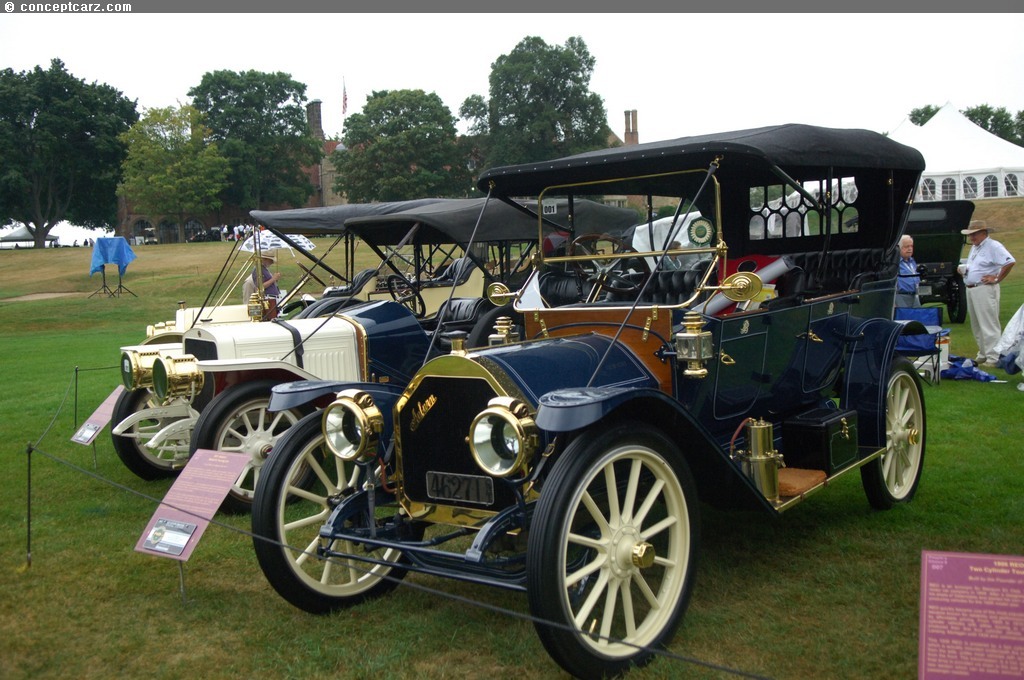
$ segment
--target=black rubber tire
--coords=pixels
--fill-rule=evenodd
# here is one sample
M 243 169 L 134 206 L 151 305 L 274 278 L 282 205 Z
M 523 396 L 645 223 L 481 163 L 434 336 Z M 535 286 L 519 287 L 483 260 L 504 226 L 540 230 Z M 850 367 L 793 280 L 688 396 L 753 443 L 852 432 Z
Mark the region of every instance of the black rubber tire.
M 354 605 L 392 590 L 406 571 L 354 560 L 349 564 L 335 557 L 329 562 L 303 552 L 314 552 L 319 542 L 319 530 L 331 512 L 329 497 L 359 490 L 352 486 L 354 466 L 333 456 L 326 448 L 321 427 L 322 411 L 308 414 L 281 437 L 257 484 L 252 511 L 252 527 L 254 547 L 258 562 L 269 583 L 286 601 L 307 612 L 321 614 Z M 380 550 L 380 555 L 397 562 L 402 556 L 397 552 Z M 364 548 L 350 547 L 344 551 L 366 553 Z M 333 574 L 336 580 L 326 584 Z
M 252 496 L 263 467 L 278 439 L 303 416 L 297 409 L 271 413 L 266 410 L 272 389 L 280 381 L 269 379 L 238 383 L 225 389 L 213 398 L 197 420 L 192 436 L 190 450 L 206 449 L 245 454 L 251 459 L 222 504 L 221 510 L 231 513 L 245 513 L 251 510 Z M 242 439 L 238 436 L 243 428 L 247 436 Z
M 887 510 L 900 503 L 909 502 L 915 495 L 920 481 L 925 455 L 926 431 L 926 415 L 921 380 L 910 361 L 899 356 L 893 362 L 887 382 L 886 395 L 886 450 L 880 457 L 861 467 L 862 484 L 870 504 L 874 509 Z
M 167 452 L 153 452 L 142 443 L 172 421 L 161 419 L 154 419 L 141 422 L 134 427 L 130 435 L 111 435 L 113 447 L 117 455 L 128 469 L 142 479 L 149 481 L 177 476 L 183 468 L 188 458 L 180 459 L 171 454 L 169 458 L 159 454 Z M 159 399 L 148 388 L 122 392 L 116 401 L 112 412 L 111 429 L 125 419 L 143 409 L 159 404 Z
M 966 320 L 967 312 L 967 301 L 966 286 L 959 273 L 951 278 L 948 283 L 947 300 L 947 310 L 950 322 L 961 324 Z
M 699 547 L 699 507 L 695 483 L 682 453 L 672 440 L 646 422 L 624 422 L 583 434 L 559 456 L 543 486 L 530 527 L 526 563 L 528 599 L 538 635 L 552 658 L 571 675 L 583 678 L 614 676 L 652 660 L 655 650 L 669 643 L 687 608 L 693 584 Z M 657 558 L 653 564 L 635 565 L 629 557 L 646 544 Z M 609 502 L 608 470 L 614 470 L 617 503 Z M 652 606 L 638 583 L 643 582 L 659 606 Z M 640 515 L 644 501 L 653 501 L 652 508 Z M 627 609 L 636 627 L 625 624 Z M 624 587 L 631 594 L 628 604 L 622 594 Z M 632 479 L 628 473 L 632 468 L 638 472 Z M 612 614 L 605 617 L 610 600 Z

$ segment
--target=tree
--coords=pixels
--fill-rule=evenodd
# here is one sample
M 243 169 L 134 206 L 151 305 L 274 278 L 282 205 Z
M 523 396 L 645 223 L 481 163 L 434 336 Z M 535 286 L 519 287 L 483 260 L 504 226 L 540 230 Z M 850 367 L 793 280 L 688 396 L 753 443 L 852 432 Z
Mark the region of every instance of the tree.
M 117 221 L 116 188 L 126 150 L 119 136 L 138 120 L 135 102 L 123 97 L 121 92 L 106 84 L 88 84 L 68 73 L 62 60 L 53 59 L 48 70 L 37 67 L 29 72 L 16 73 L 10 68 L 0 71 L 0 158 L 4 159 L 0 173 L 0 225 L 20 221 L 34 233 L 36 248 L 45 247 L 45 240 L 51 229 L 63 220 L 85 227 L 112 229 Z
M 251 70 L 244 72 L 220 71 L 204 74 L 200 84 L 187 92 L 210 128 L 222 154 L 229 160 L 231 167 L 230 183 L 223 196 L 225 202 L 249 210 L 283 205 L 302 206 L 314 190 L 303 170 L 318 163 L 322 157 L 322 144 L 309 129 L 305 109 L 305 85 L 294 80 L 286 73 L 265 73 Z
M 1023 143 L 1013 115 L 1004 107 L 993 108 L 987 104 L 983 104 L 962 110 L 963 115 L 979 126 L 1003 139 L 1019 145 Z M 1020 119 L 1022 111 L 1018 113 L 1016 118 Z
M 184 224 L 186 215 L 207 212 L 219 208 L 221 204 L 218 194 L 228 186 L 229 162 L 220 153 L 216 144 L 211 141 L 212 131 L 202 123 L 202 116 L 196 108 L 187 105 L 180 108 L 160 108 L 148 110 L 142 119 L 121 136 L 127 146 L 128 154 L 123 166 L 123 180 L 117 190 L 119 196 L 129 199 L 137 211 L 158 215 L 178 215 L 179 241 L 185 242 Z
M 456 119 L 435 92 L 428 94 L 421 90 L 373 91 L 362 112 L 348 116 L 342 141 L 344 145 L 332 155 L 338 174 L 335 190 L 345 194 L 350 202 L 406 200 L 427 197 L 465 197 L 470 190 L 470 174 L 456 138 Z
M 923 107 L 913 109 L 908 116 L 911 123 L 917 126 L 922 126 L 928 122 L 939 110 L 942 107 L 931 105 L 927 105 Z
M 602 98 L 588 89 L 595 61 L 581 37 L 570 37 L 563 47 L 547 45 L 540 37 L 526 37 L 507 55 L 502 55 L 493 63 L 489 81 L 489 101 L 480 95 L 470 95 L 460 108 L 460 116 L 471 121 L 471 133 L 483 136 L 481 140 L 486 166 L 513 164 L 547 159 L 606 147 L 609 133 L 606 110 Z

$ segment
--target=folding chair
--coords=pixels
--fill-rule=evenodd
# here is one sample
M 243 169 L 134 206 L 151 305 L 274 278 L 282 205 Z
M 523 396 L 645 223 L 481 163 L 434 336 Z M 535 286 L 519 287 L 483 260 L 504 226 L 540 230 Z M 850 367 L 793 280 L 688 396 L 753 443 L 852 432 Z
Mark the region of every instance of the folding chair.
M 929 384 L 938 385 L 941 380 L 941 361 L 943 338 L 949 335 L 949 329 L 942 328 L 942 307 L 922 307 L 918 308 L 896 307 L 894 311 L 894 320 L 906 324 L 905 332 L 898 338 L 895 350 L 897 354 L 911 359 L 919 373 Z

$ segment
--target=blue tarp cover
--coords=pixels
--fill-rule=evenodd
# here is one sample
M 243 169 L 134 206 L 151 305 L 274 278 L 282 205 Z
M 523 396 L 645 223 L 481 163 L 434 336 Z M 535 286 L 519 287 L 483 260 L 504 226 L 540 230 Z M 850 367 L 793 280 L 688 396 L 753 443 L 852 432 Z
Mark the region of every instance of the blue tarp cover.
M 109 263 L 118 265 L 119 276 L 123 276 L 129 263 L 137 257 L 124 237 L 109 237 L 107 238 L 96 238 L 93 250 L 90 272 L 90 276 L 98 272 L 103 272 L 105 264 Z

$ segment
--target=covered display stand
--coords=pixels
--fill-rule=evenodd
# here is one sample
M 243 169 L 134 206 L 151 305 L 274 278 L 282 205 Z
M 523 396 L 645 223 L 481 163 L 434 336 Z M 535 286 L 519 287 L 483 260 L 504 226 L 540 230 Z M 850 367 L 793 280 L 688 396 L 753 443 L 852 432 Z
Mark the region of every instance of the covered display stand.
M 109 297 L 119 296 L 124 292 L 137 296 L 122 284 L 122 280 L 128 264 L 137 257 L 124 237 L 110 237 L 108 238 L 97 238 L 94 244 L 90 272 L 90 277 L 97 272 L 101 273 L 103 278 L 103 285 L 89 297 L 104 293 Z M 109 287 L 106 280 L 105 269 L 105 264 L 115 264 L 118 268 L 118 285 L 114 290 Z

